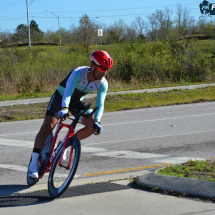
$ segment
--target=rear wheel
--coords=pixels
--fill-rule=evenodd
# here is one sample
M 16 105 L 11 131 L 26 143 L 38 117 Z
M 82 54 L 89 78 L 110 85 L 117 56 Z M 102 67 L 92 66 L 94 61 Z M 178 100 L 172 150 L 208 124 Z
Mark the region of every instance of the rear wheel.
M 73 178 L 75 175 L 78 165 L 80 157 L 81 149 L 80 143 L 79 139 L 75 136 L 74 136 L 69 139 L 61 166 L 59 166 L 59 162 L 61 155 L 62 149 L 60 150 L 56 156 L 50 171 L 48 182 L 48 191 L 50 195 L 50 196 L 55 198 L 63 194 L 71 182 Z M 68 165 L 71 152 L 72 154 L 71 165 L 70 169 L 68 169 Z

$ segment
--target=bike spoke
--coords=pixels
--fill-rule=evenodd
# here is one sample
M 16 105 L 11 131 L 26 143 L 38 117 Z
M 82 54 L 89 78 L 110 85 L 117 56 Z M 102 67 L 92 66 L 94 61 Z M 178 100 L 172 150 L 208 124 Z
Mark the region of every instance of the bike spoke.
M 54 187 L 57 188 L 61 187 L 68 177 L 70 173 L 70 169 L 67 168 L 69 163 L 70 154 L 73 147 L 70 146 L 66 149 L 68 150 L 65 150 L 62 163 L 60 167 L 58 162 L 54 173 L 53 182 Z M 71 160 L 71 166 L 73 165 L 74 159 L 73 157 Z M 75 152 L 76 151 L 72 152 L 75 153 Z

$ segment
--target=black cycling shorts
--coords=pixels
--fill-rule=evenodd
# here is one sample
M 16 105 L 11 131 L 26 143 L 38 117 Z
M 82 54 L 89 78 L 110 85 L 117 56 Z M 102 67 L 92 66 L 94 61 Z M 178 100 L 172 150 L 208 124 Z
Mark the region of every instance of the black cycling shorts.
M 62 108 L 62 97 L 58 91 L 57 89 L 51 98 L 46 112 L 46 116 L 51 116 L 59 120 L 58 113 Z M 70 101 L 69 110 L 74 116 L 82 110 L 84 110 L 86 107 L 87 105 L 88 104 L 83 101 L 74 101 L 76 102 Z M 75 111 L 76 110 L 78 111 Z

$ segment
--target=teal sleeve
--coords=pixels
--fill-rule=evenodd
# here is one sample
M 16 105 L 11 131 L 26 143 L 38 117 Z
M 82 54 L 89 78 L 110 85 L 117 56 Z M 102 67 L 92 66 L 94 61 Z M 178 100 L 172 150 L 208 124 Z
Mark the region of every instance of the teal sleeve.
M 106 95 L 108 88 L 108 83 L 105 79 L 105 82 L 102 84 L 97 93 L 97 96 L 96 107 L 100 108 L 95 112 L 94 116 L 94 120 L 96 120 L 100 122 L 104 109 L 104 103 Z
M 62 107 L 66 107 L 68 108 L 70 103 L 71 97 L 77 85 L 77 84 L 81 79 L 81 74 L 80 70 L 74 70 L 71 74 L 68 80 L 67 80 L 65 92 L 64 92 L 62 100 Z

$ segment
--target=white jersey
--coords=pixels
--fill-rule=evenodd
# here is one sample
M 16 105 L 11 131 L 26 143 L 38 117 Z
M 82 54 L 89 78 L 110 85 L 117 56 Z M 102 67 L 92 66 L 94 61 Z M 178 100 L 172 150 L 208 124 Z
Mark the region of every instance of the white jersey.
M 99 109 L 95 112 L 94 116 L 95 120 L 96 120 L 100 121 L 104 108 L 104 103 L 108 87 L 108 85 L 107 81 L 104 76 L 101 80 L 96 80 L 92 82 L 88 82 L 87 76 L 90 67 L 82 66 L 84 67 L 79 67 L 75 69 L 71 72 L 69 74 L 60 84 L 57 89 L 62 96 L 63 96 L 62 101 L 62 108 L 64 107 L 69 108 L 69 104 L 74 102 L 75 103 L 84 99 L 84 95 L 94 91 L 97 91 L 97 98 L 96 105 Z

